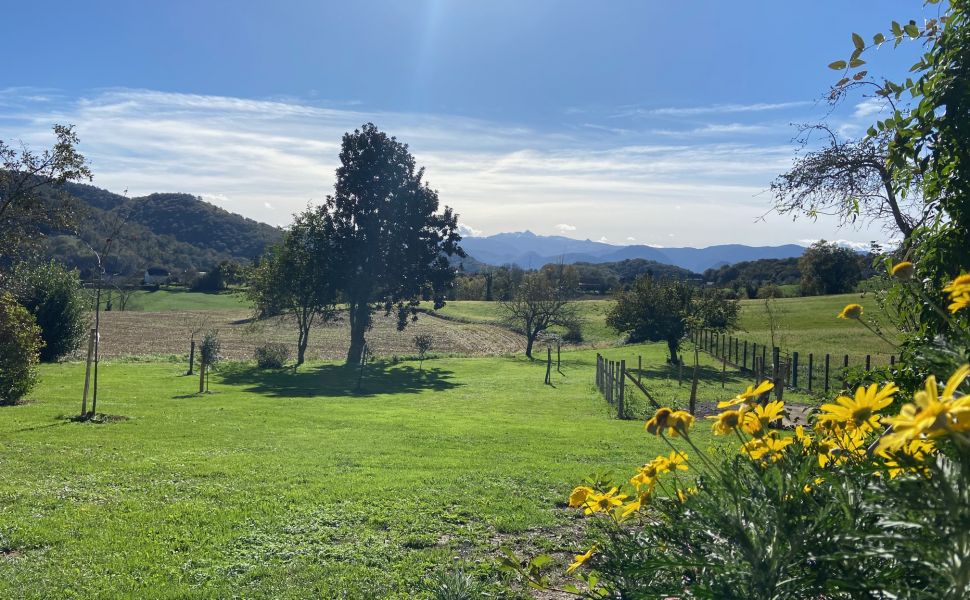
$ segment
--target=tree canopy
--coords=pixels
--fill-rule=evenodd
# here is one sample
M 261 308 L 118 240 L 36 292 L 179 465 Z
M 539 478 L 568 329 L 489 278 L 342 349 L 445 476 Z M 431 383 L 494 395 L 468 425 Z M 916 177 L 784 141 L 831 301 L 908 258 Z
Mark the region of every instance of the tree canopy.
M 454 279 L 456 270 L 447 260 L 454 255 L 463 256 L 457 224 L 457 216 L 446 206 L 440 213 L 438 193 L 423 180 L 424 170 L 418 168 L 406 145 L 378 130 L 375 125 L 369 123 L 343 137 L 334 193 L 327 198 L 326 209 L 332 226 L 335 254 L 342 269 L 339 275 L 339 289 L 348 305 L 351 335 L 347 364 L 359 363 L 363 352 L 366 331 L 371 327 L 374 308 L 382 307 L 387 314 L 396 313 L 398 329 L 403 330 L 409 321 L 417 318 L 417 307 L 422 299 L 432 300 L 436 308 L 443 306 L 446 294 Z

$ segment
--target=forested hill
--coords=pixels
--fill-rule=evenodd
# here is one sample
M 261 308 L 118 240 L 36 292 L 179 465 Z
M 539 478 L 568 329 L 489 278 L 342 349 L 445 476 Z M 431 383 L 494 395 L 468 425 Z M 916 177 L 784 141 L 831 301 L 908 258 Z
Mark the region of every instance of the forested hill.
M 94 266 L 96 258 L 84 242 L 98 249 L 120 220 L 127 218 L 109 258 L 108 271 L 133 277 L 149 267 L 162 267 L 176 274 L 184 271 L 207 270 L 223 260 L 247 262 L 261 254 L 265 248 L 279 240 L 282 233 L 280 229 L 230 212 L 188 194 L 158 193 L 131 199 L 90 185 L 68 184 L 63 188 L 77 203 L 78 237 L 70 234 L 51 235 L 47 244 L 48 255 L 84 272 Z

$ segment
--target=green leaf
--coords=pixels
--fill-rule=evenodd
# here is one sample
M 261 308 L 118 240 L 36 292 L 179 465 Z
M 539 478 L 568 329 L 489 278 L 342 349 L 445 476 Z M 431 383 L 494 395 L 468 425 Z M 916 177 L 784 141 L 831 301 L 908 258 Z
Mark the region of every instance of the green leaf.
M 847 65 L 846 61 L 842 60 L 838 60 L 833 62 L 828 65 L 829 68 L 835 70 L 844 70 Z
M 861 35 L 857 33 L 852 33 L 852 37 L 853 43 L 858 50 L 863 50 L 865 47 L 865 42 Z
M 883 33 L 878 33 L 874 35 L 873 39 L 873 43 L 877 45 L 884 43 L 886 39 Z
M 867 63 L 863 60 L 858 58 L 851 60 L 849 63 L 849 67 L 854 68 L 856 68 L 865 64 Z
M 903 28 L 906 34 L 913 38 L 918 37 L 920 33 L 919 28 L 914 21 L 911 21 Z
M 901 25 L 897 22 L 893 21 L 891 25 L 891 30 L 894 36 L 898 37 L 902 35 L 902 29 Z
M 877 131 L 875 127 L 871 126 L 870 126 L 867 131 L 867 135 L 871 137 L 872 137 L 876 136 L 878 132 Z

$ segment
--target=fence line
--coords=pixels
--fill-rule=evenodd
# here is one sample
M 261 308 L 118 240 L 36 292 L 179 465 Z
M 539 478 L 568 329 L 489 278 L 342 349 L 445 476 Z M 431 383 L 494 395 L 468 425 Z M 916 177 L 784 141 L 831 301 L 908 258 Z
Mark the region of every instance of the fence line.
M 873 368 L 873 354 L 860 355 L 856 365 L 850 365 L 850 354 L 819 354 L 782 351 L 779 347 L 743 340 L 728 334 L 708 329 L 695 329 L 690 332 L 690 339 L 698 348 L 724 363 L 740 370 L 755 373 L 756 378 L 783 382 L 788 389 L 827 394 L 832 390 L 845 388 L 847 371 L 852 367 L 864 366 L 867 371 Z M 897 359 L 896 355 L 874 355 L 878 362 L 884 362 L 883 366 L 893 367 Z

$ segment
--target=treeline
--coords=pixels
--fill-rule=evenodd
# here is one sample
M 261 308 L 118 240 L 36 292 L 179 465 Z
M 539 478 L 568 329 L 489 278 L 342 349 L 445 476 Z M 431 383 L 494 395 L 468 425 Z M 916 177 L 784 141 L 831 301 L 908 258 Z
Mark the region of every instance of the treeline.
M 569 289 L 571 294 L 584 295 L 608 295 L 618 290 L 626 289 L 638 278 L 645 276 L 661 279 L 699 281 L 699 276 L 691 271 L 675 266 L 642 259 L 628 259 L 610 263 L 594 263 L 582 262 L 565 265 L 553 263 L 543 266 L 539 271 Z M 452 300 L 509 301 L 517 288 L 527 271 L 514 265 L 495 267 L 483 265 L 475 273 L 461 272 L 448 297 Z

